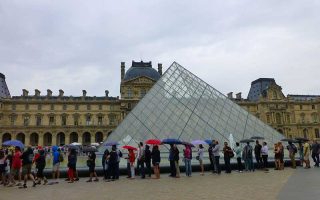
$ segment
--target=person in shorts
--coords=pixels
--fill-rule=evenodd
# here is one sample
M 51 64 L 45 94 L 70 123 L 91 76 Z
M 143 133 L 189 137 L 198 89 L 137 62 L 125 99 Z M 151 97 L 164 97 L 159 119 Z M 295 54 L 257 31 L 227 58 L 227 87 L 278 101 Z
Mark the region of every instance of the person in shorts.
M 27 186 L 26 184 L 29 177 L 33 182 L 33 188 L 34 186 L 35 188 L 36 184 L 34 177 L 31 173 L 33 157 L 34 157 L 33 151 L 31 147 L 28 147 L 26 151 L 22 154 L 20 158 L 22 159 L 22 176 L 24 177 L 24 181 L 23 188 L 27 188 Z
M 17 186 L 20 186 L 21 184 L 21 180 L 22 164 L 21 158 L 20 158 L 22 154 L 21 155 L 21 151 L 20 147 L 16 146 L 12 157 L 12 162 L 11 175 L 14 180 L 15 175 L 16 176 L 18 176 L 18 182 Z
M 59 179 L 60 175 L 60 169 L 59 171 L 60 165 L 60 159 L 59 161 L 60 151 L 59 153 L 58 148 L 57 146 L 53 146 L 52 149 L 53 162 L 51 163 L 53 163 L 52 172 L 52 178 L 55 179 Z
M 155 178 L 158 179 L 160 178 L 160 170 L 159 165 L 161 160 L 160 153 L 159 149 L 157 145 L 155 145 L 155 147 L 154 145 L 151 153 L 152 161 L 152 162 L 154 170 Z

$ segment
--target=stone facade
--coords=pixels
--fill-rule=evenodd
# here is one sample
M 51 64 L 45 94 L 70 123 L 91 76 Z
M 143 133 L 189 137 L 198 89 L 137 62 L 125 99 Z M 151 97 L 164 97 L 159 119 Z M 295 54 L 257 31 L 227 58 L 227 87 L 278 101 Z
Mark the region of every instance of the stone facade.
M 109 93 L 106 89 L 104 97 L 86 96 L 87 93 L 84 89 L 82 96 L 75 97 L 65 96 L 63 90 L 59 90 L 59 95 L 53 96 L 51 90 L 47 90 L 47 95 L 41 95 L 40 91 L 36 89 L 34 95 L 29 95 L 28 91 L 24 88 L 22 96 L 4 97 L 0 98 L 0 145 L 4 141 L 12 139 L 16 139 L 20 140 L 26 144 L 34 146 L 39 145 L 43 146 L 60 145 L 76 142 L 86 144 L 103 142 L 131 110 L 135 105 L 153 85 L 156 81 L 152 77 L 148 77 L 148 73 L 144 74 L 143 66 L 133 78 L 129 80 L 125 80 L 125 63 L 121 62 L 121 98 L 117 97 L 109 97 Z M 128 96 L 128 87 L 132 92 L 132 96 Z
M 232 93 L 229 93 L 229 98 L 231 98 L 242 107 L 250 112 L 263 121 L 289 138 L 302 137 L 311 139 L 319 138 L 320 122 L 319 124 L 320 104 L 320 96 L 314 95 L 289 95 L 285 96 L 282 91 L 282 89 L 272 78 L 267 85 L 263 84 L 269 80 L 264 79 L 258 79 L 252 83 L 250 91 L 247 99 L 242 99 L 239 93 L 236 98 L 232 98 Z M 262 87 L 257 90 L 253 89 L 258 85 Z M 258 98 L 253 98 L 258 95 Z

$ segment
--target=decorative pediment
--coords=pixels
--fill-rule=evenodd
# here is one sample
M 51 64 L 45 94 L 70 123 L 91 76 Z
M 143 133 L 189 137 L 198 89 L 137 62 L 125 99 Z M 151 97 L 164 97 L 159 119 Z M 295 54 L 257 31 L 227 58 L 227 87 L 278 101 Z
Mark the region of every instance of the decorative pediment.
M 148 77 L 144 76 L 140 77 L 123 82 L 126 84 L 135 84 L 148 83 L 152 83 L 156 82 L 156 81 Z
M 284 100 L 286 98 L 282 92 L 282 88 L 278 85 L 276 84 L 272 84 L 266 89 L 265 94 L 266 95 L 265 98 L 267 98 L 269 100 Z

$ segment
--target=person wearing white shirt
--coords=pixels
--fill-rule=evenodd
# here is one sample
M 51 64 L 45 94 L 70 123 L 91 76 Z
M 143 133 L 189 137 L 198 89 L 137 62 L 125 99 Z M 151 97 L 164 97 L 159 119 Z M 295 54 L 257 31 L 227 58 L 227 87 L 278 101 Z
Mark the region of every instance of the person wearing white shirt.
M 266 171 L 268 167 L 268 147 L 266 142 L 263 142 L 263 147 L 261 149 L 261 153 L 263 161 L 263 166 Z

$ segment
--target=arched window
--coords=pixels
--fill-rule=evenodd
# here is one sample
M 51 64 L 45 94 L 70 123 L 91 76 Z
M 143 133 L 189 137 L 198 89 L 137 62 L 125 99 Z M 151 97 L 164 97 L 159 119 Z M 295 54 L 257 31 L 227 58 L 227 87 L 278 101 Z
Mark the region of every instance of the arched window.
M 320 138 L 319 129 L 315 129 L 315 138 Z
M 316 113 L 312 113 L 312 122 L 317 123 L 319 120 L 318 114 Z
M 307 138 L 308 132 L 307 128 L 306 130 L 305 128 L 303 131 L 303 137 L 306 138 Z

